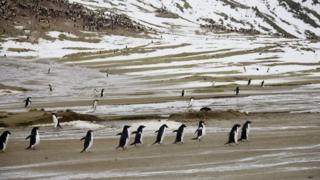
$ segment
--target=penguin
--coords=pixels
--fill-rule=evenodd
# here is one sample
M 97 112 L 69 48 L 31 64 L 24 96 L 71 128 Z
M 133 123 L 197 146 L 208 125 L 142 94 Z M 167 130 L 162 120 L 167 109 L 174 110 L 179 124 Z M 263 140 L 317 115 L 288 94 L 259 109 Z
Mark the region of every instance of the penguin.
M 92 130 L 88 130 L 86 134 L 86 136 L 84 136 L 84 137 L 80 139 L 80 141 L 84 140 L 84 145 L 83 150 L 79 153 L 82 153 L 89 150 L 93 144 L 93 132 Z
M 202 137 L 204 137 L 206 133 L 206 130 L 204 121 L 199 121 L 199 124 L 197 129 L 194 134 L 197 136 L 193 138 L 193 140 L 197 140 L 201 141 Z
M 174 132 L 176 132 L 177 133 L 176 138 L 174 142 L 174 144 L 181 143 L 183 144 L 184 134 L 184 128 L 188 127 L 184 124 L 182 124 L 178 129 L 173 131 Z
M 51 68 L 48 68 L 47 74 L 50 74 L 51 70 Z
M 238 140 L 238 134 L 239 128 L 242 126 L 239 124 L 235 124 L 232 128 L 230 132 L 229 133 L 229 138 L 227 143 L 225 144 L 230 144 L 232 143 L 237 144 Z
M 49 88 L 49 91 L 52 92 L 53 90 L 53 88 L 51 84 L 48 84 Z
M 251 84 L 252 79 L 249 79 L 247 85 L 248 86 L 252 85 Z
M 192 106 L 194 102 L 194 98 L 192 97 L 191 97 L 188 104 L 188 108 L 192 107 Z
M 185 95 L 185 90 L 183 89 L 181 93 L 181 97 L 184 97 Z
M 165 124 L 164 124 L 159 128 L 160 129 L 154 132 L 157 133 L 156 141 L 151 145 L 158 144 L 162 144 L 163 142 L 163 141 L 165 134 L 165 128 L 167 128 L 169 127 Z
M 0 151 L 4 152 L 6 148 L 8 143 L 9 137 L 11 135 L 10 131 L 5 131 L 1 134 L 0 139 Z
M 100 96 L 101 99 L 104 95 L 104 89 L 101 89 Z
M 92 108 L 94 112 L 95 111 L 97 107 L 98 103 L 99 100 L 95 99 L 92 104 Z
M 54 128 L 58 128 L 56 127 L 62 128 L 60 124 L 59 119 L 63 118 L 61 117 L 57 117 L 56 113 L 52 113 L 52 119 Z
M 238 94 L 239 96 L 240 89 L 238 85 L 235 90 L 237 96 Z
M 203 107 L 199 110 L 202 112 L 206 112 L 211 111 L 211 108 L 207 107 Z
M 29 139 L 30 139 L 30 143 L 29 146 L 25 149 L 35 149 L 35 148 L 40 142 L 40 138 L 38 130 L 39 130 L 39 127 L 34 127 L 31 132 L 31 133 L 27 138 L 26 136 L 26 140 Z
M 116 134 L 121 136 L 120 137 L 119 144 L 116 149 L 121 148 L 124 150 L 127 145 L 129 141 L 130 137 L 129 128 L 132 126 L 126 125 L 123 128 L 123 129 L 122 133 L 121 133 Z
M 265 81 L 264 80 L 262 81 L 260 86 L 263 87 L 264 87 L 264 83 Z
M 136 134 L 135 137 L 134 142 L 130 145 L 134 145 L 136 146 L 138 144 L 143 144 L 143 129 L 147 126 L 141 125 L 140 125 L 136 131 L 132 132 L 132 134 Z
M 251 126 L 252 121 L 251 123 L 251 121 L 246 121 L 242 127 L 241 136 L 239 140 L 239 141 L 246 140 L 246 142 L 249 138 L 249 134 Z
M 31 102 L 31 97 L 27 97 L 24 101 L 25 102 L 25 106 L 24 107 L 26 108 L 30 106 L 31 106 L 32 100 Z

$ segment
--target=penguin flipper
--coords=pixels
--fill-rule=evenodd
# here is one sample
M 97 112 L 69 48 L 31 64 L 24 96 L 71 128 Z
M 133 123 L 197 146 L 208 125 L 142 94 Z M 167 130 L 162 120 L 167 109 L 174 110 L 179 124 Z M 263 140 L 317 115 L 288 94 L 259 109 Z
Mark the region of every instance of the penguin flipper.
M 83 137 L 79 140 L 81 141 L 85 139 L 85 137 Z
M 138 131 L 134 131 L 130 134 L 136 134 L 137 132 Z
M 28 136 L 25 138 L 26 140 L 32 137 L 31 136 L 30 134 L 29 136 Z
M 153 133 L 158 133 L 160 131 L 158 130 Z
M 178 130 L 174 130 L 173 132 L 178 132 Z
M 117 133 L 119 134 L 115 134 L 118 135 L 122 135 L 122 133 Z

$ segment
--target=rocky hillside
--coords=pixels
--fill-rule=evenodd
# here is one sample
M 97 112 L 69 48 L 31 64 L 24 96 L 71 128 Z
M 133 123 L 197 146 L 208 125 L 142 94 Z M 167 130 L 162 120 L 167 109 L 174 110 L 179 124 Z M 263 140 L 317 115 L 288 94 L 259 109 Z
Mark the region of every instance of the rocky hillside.
M 2 0 L 0 3 L 0 34 L 4 34 L 10 36 L 26 35 L 29 40 L 35 40 L 39 37 L 43 37 L 44 34 L 49 31 L 54 31 L 71 32 L 75 33 L 78 31 L 106 31 L 115 33 L 120 30 L 123 31 L 127 31 L 139 33 L 145 31 L 144 27 L 138 23 L 133 21 L 124 14 L 101 11 L 94 11 L 78 3 L 71 3 L 65 0 L 32 0 L 28 1 L 22 0 Z
M 70 0 L 70 2 L 78 2 L 92 9 L 125 13 L 131 18 L 145 25 L 159 30 L 170 29 L 173 27 L 178 28 L 182 26 L 196 26 L 206 28 L 213 31 L 227 31 L 247 33 L 257 33 L 277 35 L 289 37 L 316 39 L 320 37 L 320 4 L 318 0 L 200 0 L 152 0 L 148 1 L 136 0 Z

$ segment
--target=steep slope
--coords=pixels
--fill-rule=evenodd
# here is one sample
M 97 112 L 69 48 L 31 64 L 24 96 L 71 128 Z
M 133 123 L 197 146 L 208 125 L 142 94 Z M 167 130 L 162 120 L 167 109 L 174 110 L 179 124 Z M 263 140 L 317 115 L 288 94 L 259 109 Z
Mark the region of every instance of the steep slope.
M 85 5 L 93 9 L 105 9 L 113 12 L 124 13 L 145 25 L 161 30 L 165 28 L 184 26 L 196 26 L 208 27 L 216 31 L 230 31 L 252 33 L 258 33 L 278 35 L 286 37 L 308 38 L 312 39 L 319 38 L 320 34 L 320 3 L 316 0 L 205 0 L 201 1 L 195 0 L 153 0 L 149 1 L 133 0 L 69 0 L 72 2 L 77 2 Z

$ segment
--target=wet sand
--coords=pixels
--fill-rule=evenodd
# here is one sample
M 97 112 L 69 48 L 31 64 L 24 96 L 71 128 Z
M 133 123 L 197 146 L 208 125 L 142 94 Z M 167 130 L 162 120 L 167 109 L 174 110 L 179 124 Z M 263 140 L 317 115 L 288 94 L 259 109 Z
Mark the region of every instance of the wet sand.
M 80 179 L 92 178 L 105 179 L 109 178 L 116 179 L 222 179 L 249 179 L 320 179 L 320 123 L 318 119 L 319 115 L 310 113 L 299 114 L 281 113 L 269 113 L 237 118 L 229 120 L 206 119 L 208 128 L 213 127 L 230 128 L 235 121 L 241 123 L 249 119 L 253 122 L 250 140 L 236 145 L 224 145 L 227 137 L 227 132 L 208 132 L 202 143 L 191 140 L 193 134 L 187 133 L 185 139 L 185 144 L 173 145 L 174 135 L 169 131 L 163 145 L 151 145 L 155 139 L 154 135 L 146 135 L 145 144 L 139 147 L 130 147 L 125 150 L 115 150 L 118 140 L 114 137 L 100 137 L 94 140 L 94 144 L 90 152 L 79 154 L 83 144 L 78 139 L 52 140 L 42 140 L 37 150 L 24 150 L 28 143 L 22 139 L 13 138 L 9 141 L 8 150 L 4 153 L 0 153 L 0 179 L 20 179 L 48 179 L 52 178 L 67 179 L 73 178 Z M 197 122 L 187 122 L 187 126 L 195 126 Z M 13 133 L 22 129 L 11 129 Z

